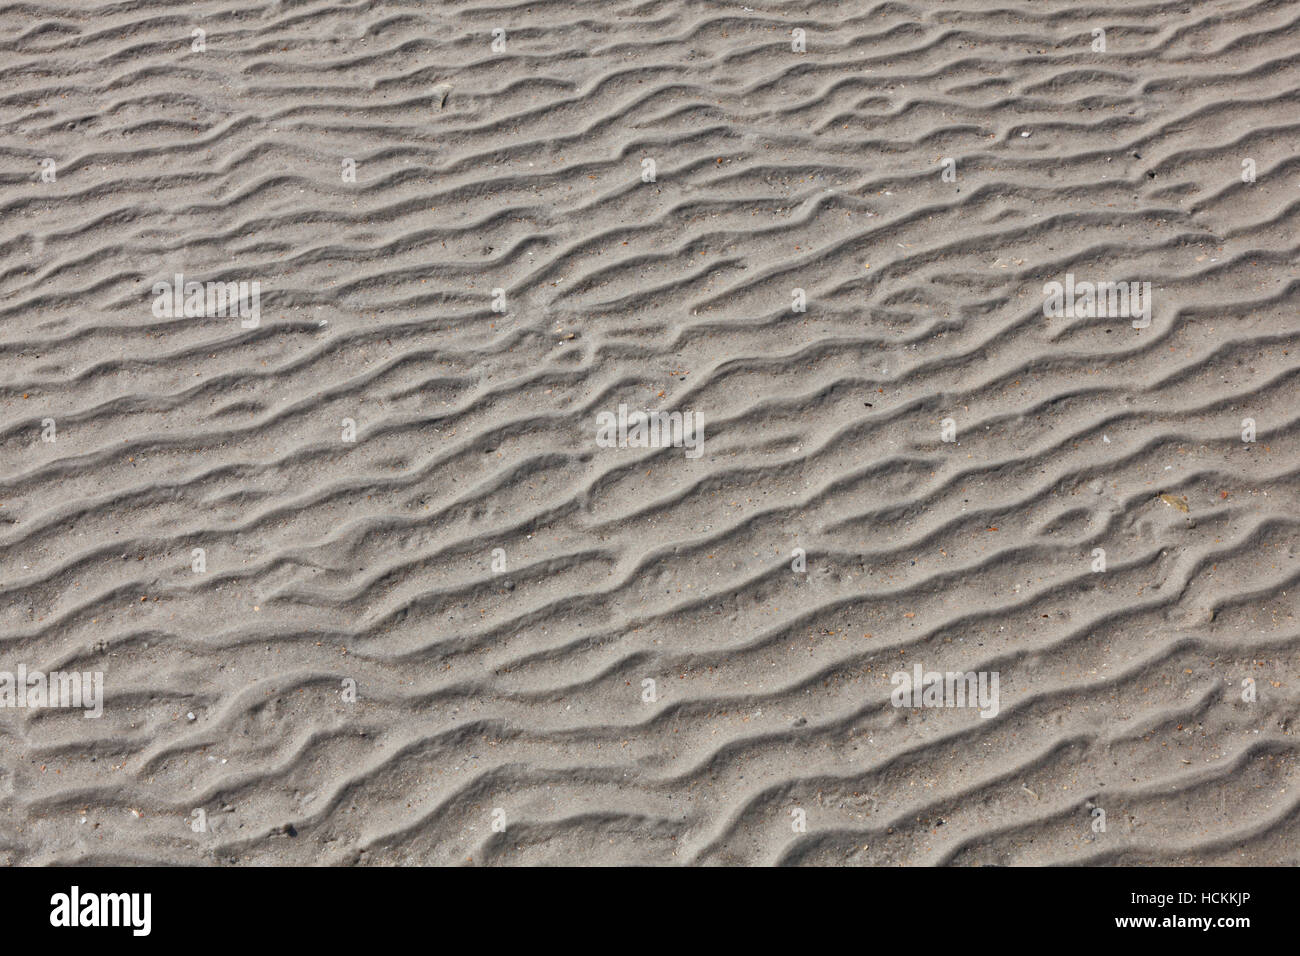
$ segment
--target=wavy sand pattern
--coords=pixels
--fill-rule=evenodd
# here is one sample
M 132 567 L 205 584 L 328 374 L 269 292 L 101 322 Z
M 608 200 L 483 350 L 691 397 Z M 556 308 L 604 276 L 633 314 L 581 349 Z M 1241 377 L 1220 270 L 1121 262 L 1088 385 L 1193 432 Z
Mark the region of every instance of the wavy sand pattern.
M 7 863 L 1288 864 L 1300 863 L 1300 407 L 1300 3 L 1290 0 L 1123 3 L 1037 2 L 339 2 L 32 2 L 0 6 L 0 246 L 0 670 L 103 672 L 105 711 L 0 707 L 0 859 Z M 155 314 L 153 285 L 180 272 L 188 279 L 260 282 L 260 321 Z M 891 675 L 914 668 L 999 674 L 1000 710 L 893 706 Z M 599 447 L 595 418 L 618 407 L 702 414 L 705 449 Z M 1151 282 L 1151 326 L 1112 316 L 1044 316 L 1044 283 L 1083 280 Z

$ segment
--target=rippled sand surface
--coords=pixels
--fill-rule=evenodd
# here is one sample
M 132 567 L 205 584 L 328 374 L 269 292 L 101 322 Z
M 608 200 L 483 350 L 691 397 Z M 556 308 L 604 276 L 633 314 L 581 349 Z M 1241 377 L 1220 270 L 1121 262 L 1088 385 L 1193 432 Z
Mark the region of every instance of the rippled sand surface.
M 1300 573 L 1300 4 L 1293 2 L 621 2 L 33 2 L 0 6 L 0 671 L 101 673 L 104 709 L 0 707 L 0 860 L 4 863 L 866 865 L 1299 863 Z M 896 681 L 916 669 L 997 676 L 996 707 L 895 706 Z M 597 429 L 619 407 L 691 415 L 702 444 L 611 448 Z M 1044 313 L 1049 283 L 1137 282 L 1150 316 Z M 257 315 L 168 314 L 162 283 L 257 282 Z

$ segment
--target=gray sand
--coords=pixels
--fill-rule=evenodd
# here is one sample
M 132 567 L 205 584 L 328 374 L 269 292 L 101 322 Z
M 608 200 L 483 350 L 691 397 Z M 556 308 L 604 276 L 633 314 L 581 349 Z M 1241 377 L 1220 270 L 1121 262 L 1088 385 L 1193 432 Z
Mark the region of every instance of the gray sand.
M 260 3 L 36 3 L 0 10 L 0 244 L 0 672 L 0 828 L 0 863 L 868 865 L 1300 863 L 1300 634 L 1300 411 L 1300 5 L 1289 3 L 870 2 Z M 79 706 L 68 683 L 52 708 L 28 689 L 31 671 L 86 675 Z

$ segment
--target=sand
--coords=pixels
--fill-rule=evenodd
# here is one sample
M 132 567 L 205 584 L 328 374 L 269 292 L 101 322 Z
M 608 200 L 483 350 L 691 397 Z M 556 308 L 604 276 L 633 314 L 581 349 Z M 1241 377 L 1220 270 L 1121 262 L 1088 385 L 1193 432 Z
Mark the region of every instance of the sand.
M 1293 2 L 691 2 L 465 3 L 36 3 L 0 9 L 0 245 L 0 671 L 101 675 L 103 708 L 0 705 L 0 861 L 9 864 L 1278 865 L 1299 863 L 1300 329 L 1300 6 Z M 985 706 L 958 703 L 929 673 L 978 675 Z M 1127 284 L 1091 310 L 1079 290 L 1095 282 Z M 236 283 L 228 307 L 186 283 Z

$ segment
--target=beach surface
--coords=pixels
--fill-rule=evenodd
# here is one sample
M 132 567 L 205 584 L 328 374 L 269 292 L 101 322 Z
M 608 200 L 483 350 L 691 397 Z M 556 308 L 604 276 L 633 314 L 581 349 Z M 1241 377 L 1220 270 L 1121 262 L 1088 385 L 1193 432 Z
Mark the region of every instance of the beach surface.
M 1300 4 L 1293 2 L 621 2 L 33 2 L 0 11 L 0 672 L 0 843 L 3 864 L 400 865 L 1295 865 L 1300 862 Z M 43 707 L 19 671 L 83 676 L 82 701 Z

